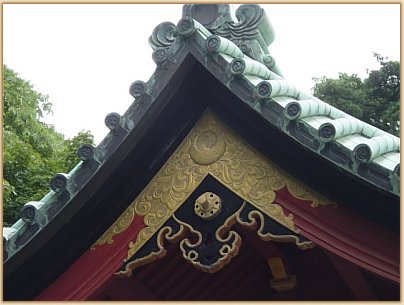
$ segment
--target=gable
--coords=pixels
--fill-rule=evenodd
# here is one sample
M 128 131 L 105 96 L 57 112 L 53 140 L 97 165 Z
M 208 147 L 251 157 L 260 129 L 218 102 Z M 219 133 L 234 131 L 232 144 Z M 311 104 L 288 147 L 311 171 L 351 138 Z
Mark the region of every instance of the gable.
M 293 239 L 299 246 L 304 247 L 311 243 L 299 241 L 302 237 L 293 237 L 298 231 L 294 223 L 292 214 L 286 215 L 281 206 L 275 202 L 276 196 L 275 191 L 285 188 L 298 199 L 309 201 L 315 206 L 332 204 L 329 200 L 310 190 L 261 156 L 245 143 L 239 139 L 211 113 L 207 112 L 203 115 L 189 135 L 135 200 L 105 233 L 93 244 L 93 249 L 100 245 L 112 243 L 114 235 L 119 234 L 131 225 L 134 217 L 139 216 L 143 218 L 144 226 L 129 246 L 126 260 L 131 259 L 161 228 L 206 180 L 212 180 L 228 189 L 242 200 L 245 204 L 252 205 L 252 209 L 259 211 L 285 228 L 285 233 L 280 238 L 284 240 Z M 220 206 L 209 210 L 213 217 L 220 212 L 221 200 L 219 195 L 209 192 L 219 200 L 215 203 Z M 195 213 L 203 219 L 209 220 L 209 215 L 204 217 L 204 210 L 195 203 Z M 245 208 L 240 206 L 227 215 L 228 218 L 239 209 L 239 215 Z M 195 263 L 201 269 L 210 267 L 200 263 Z M 211 231 L 214 236 L 217 231 Z M 273 233 L 271 237 L 277 239 Z M 228 220 L 224 219 L 222 225 Z M 180 221 L 174 217 L 175 221 Z
M 209 273 L 219 272 L 234 260 L 245 241 L 239 229 L 253 230 L 258 238 L 268 243 L 289 242 L 303 251 L 308 251 L 316 244 L 366 269 L 393 280 L 397 279 L 397 272 L 394 261 L 397 249 L 386 240 L 392 238 L 389 233 L 350 213 L 293 178 L 245 142 L 210 111 L 207 110 L 153 178 L 115 222 L 64 274 L 39 296 L 39 300 L 70 299 L 89 298 L 112 273 L 123 278 L 135 276 L 138 268 L 172 255 L 173 247 L 179 249 L 183 264 L 190 264 L 199 270 Z M 199 205 L 205 196 L 212 196 L 220 208 L 202 209 Z M 295 282 L 288 276 L 284 286 L 293 288 Z M 204 212 L 212 212 L 213 217 L 203 217 Z M 76 281 L 83 282 L 83 286 L 75 287 Z M 381 246 L 385 255 L 378 251 Z
M 152 236 L 156 236 L 162 227 L 206 179 L 212 179 L 255 208 L 263 215 L 294 234 L 298 234 L 363 267 L 394 281 L 398 280 L 397 247 L 396 240 L 399 229 L 399 199 L 397 186 L 399 181 L 398 140 L 345 116 L 328 105 L 302 93 L 280 77 L 277 68 L 268 64 L 260 55 L 269 60 L 269 54 L 260 53 L 270 40 L 249 41 L 254 47 L 247 55 L 229 39 L 236 40 L 231 32 L 224 38 L 215 33 L 217 22 L 204 26 L 189 16 L 198 6 L 185 6 L 185 17 L 176 25 L 165 23 L 157 27 L 151 38 L 157 69 L 147 82 L 137 81 L 131 85 L 130 92 L 136 100 L 123 115 L 112 113 L 106 116 L 106 125 L 111 131 L 97 147 L 84 146 L 78 151 L 82 160 L 70 174 L 57 174 L 51 182 L 52 191 L 37 205 L 29 202 L 22 211 L 22 218 L 5 241 L 5 294 L 7 298 L 31 299 L 55 280 L 75 262 L 84 257 L 91 262 L 90 246 L 95 245 L 95 249 L 114 245 L 111 241 L 120 238 L 125 239 L 120 248 L 113 251 L 113 257 L 101 256 L 100 260 L 114 261 L 104 270 L 110 274 L 121 267 L 120 258 L 132 259 Z M 208 165 L 212 167 L 211 171 L 194 176 L 185 175 L 189 169 L 178 164 L 170 169 L 172 177 L 161 176 L 160 197 L 169 196 L 164 192 L 175 193 L 175 200 L 162 203 L 157 200 L 150 207 L 155 213 L 141 212 L 136 215 L 136 198 L 147 198 L 148 185 L 157 179 L 167 163 L 208 108 L 217 117 L 207 126 L 221 126 L 216 134 L 218 140 L 225 135 L 231 139 L 214 151 L 218 155 L 228 153 L 227 146 L 233 143 L 233 152 L 245 147 L 245 164 L 262 170 L 254 173 L 247 170 L 239 172 L 238 168 L 228 168 L 230 179 L 223 172 L 213 168 L 219 159 Z M 191 142 L 188 161 L 196 163 L 192 170 L 197 172 L 206 167 L 207 155 L 198 150 L 211 142 L 201 145 Z M 268 25 L 259 13 L 251 30 L 256 34 Z M 143 230 L 145 238 L 138 242 L 130 229 Z M 357 143 L 362 144 L 364 160 L 357 160 Z M 322 206 L 329 201 L 338 203 L 338 210 Z M 240 14 L 249 14 L 248 9 L 256 10 L 256 6 L 245 6 Z M 240 35 L 246 31 L 242 24 L 234 29 Z M 30 280 L 37 274 L 42 274 L 33 284 Z M 209 127 L 205 139 L 212 139 Z M 252 190 L 259 185 L 259 190 L 254 197 Z M 185 176 L 187 180 L 175 179 L 176 175 Z M 226 14 L 223 6 L 219 6 L 221 14 Z M 133 242 L 130 253 L 128 249 L 129 240 Z M 170 190 L 177 184 L 180 191 Z M 334 230 L 343 223 L 344 229 Z M 153 218 L 154 224 L 144 220 Z M 346 255 L 346 244 L 351 246 Z M 167 35 L 176 30 L 177 35 Z M 107 232 L 121 233 L 116 235 Z

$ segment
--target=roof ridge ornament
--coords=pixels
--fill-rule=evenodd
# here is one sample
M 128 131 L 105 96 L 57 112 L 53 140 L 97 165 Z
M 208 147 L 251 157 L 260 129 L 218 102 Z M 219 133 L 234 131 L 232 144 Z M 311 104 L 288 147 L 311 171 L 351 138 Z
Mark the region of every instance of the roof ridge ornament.
M 156 26 L 153 31 L 151 36 L 150 36 L 148 41 L 150 46 L 155 50 L 158 48 L 167 48 L 171 46 L 174 42 L 177 35 L 177 31 L 176 27 L 173 23 L 169 22 L 163 22 Z
M 275 32 L 264 10 L 259 5 L 253 4 L 248 4 L 240 5 L 236 11 L 236 21 L 232 18 L 229 4 L 185 4 L 183 8 L 182 18 L 176 27 L 172 22 L 164 22 L 158 25 L 153 31 L 149 39 L 149 44 L 155 52 L 158 49 L 162 56 L 163 50 L 169 48 L 175 41 L 179 33 L 182 36 L 189 36 L 193 34 L 195 26 L 198 28 L 202 28 L 209 34 L 214 34 L 220 37 L 225 38 L 233 43 L 246 55 L 256 61 L 260 62 L 277 75 L 282 76 L 280 70 L 277 66 L 274 58 L 269 53 L 268 48 L 275 39 Z
M 248 4 L 240 5 L 236 11 L 236 18 L 239 20 L 234 20 L 231 15 L 229 4 L 188 4 L 183 6 L 183 18 L 192 18 L 199 22 L 212 33 L 232 41 L 244 54 L 257 61 L 263 64 L 276 74 L 281 75 L 280 71 L 276 65 L 274 58 L 269 53 L 268 48 L 275 39 L 275 32 L 264 10 L 259 5 L 253 4 Z

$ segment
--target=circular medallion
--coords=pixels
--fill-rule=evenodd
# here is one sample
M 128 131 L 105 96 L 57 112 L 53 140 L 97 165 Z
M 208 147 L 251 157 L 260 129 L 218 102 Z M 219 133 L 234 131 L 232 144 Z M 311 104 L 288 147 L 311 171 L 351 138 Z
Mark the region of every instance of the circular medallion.
M 214 217 L 220 212 L 222 203 L 221 198 L 217 195 L 211 192 L 205 192 L 196 199 L 194 207 L 195 214 L 205 220 L 208 220 Z
M 210 130 L 206 130 L 201 132 L 192 140 L 192 144 L 190 150 L 190 156 L 194 162 L 200 165 L 208 165 L 213 163 L 219 159 L 223 155 L 225 151 L 226 145 L 225 141 L 222 135 Z

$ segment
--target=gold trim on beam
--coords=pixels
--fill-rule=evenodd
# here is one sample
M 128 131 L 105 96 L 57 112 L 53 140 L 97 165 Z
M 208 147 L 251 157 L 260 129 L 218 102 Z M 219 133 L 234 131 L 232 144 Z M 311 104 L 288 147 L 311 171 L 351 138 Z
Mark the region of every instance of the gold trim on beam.
M 94 250 L 96 245 L 108 244 L 112 244 L 114 242 L 113 241 L 112 237 L 124 231 L 129 227 L 133 220 L 135 215 L 134 208 L 131 204 L 125 211 L 115 222 L 91 247 L 91 250 Z
M 188 198 L 208 174 L 213 177 L 244 200 L 252 205 L 266 215 L 292 231 L 298 233 L 294 223 L 292 214 L 285 215 L 282 207 L 274 202 L 276 195 L 275 191 L 287 187 L 291 194 L 300 199 L 311 201 L 313 206 L 334 204 L 293 178 L 259 153 L 241 139 L 218 119 L 211 111 L 206 111 L 185 139 L 156 175 L 116 222 L 108 229 L 92 247 L 113 242 L 112 237 L 128 228 L 132 221 L 127 221 L 133 210 L 135 215 L 144 216 L 143 220 L 145 227 L 139 233 L 136 240 L 130 243 L 127 255 L 127 259 L 131 258 L 160 228 Z

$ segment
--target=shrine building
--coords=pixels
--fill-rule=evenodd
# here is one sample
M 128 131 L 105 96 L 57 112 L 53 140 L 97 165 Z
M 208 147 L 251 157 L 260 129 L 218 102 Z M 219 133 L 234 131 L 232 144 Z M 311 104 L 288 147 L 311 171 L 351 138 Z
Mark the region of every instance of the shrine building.
M 147 81 L 134 81 L 128 90 L 135 99 L 125 113 L 109 113 L 104 121 L 110 131 L 96 147 L 83 143 L 78 149 L 79 163 L 70 173 L 56 173 L 50 183 L 51 191 L 40 200 L 26 203 L 21 211 L 21 218 L 13 226 L 3 229 L 3 296 L 5 300 L 63 301 L 78 300 L 107 301 L 165 300 L 176 301 L 199 300 L 229 301 L 233 300 L 268 301 L 272 300 L 307 301 L 400 300 L 400 139 L 365 123 L 298 89 L 284 77 L 269 49 L 274 40 L 274 30 L 264 10 L 258 5 L 239 5 L 233 18 L 228 4 L 186 4 L 177 25 L 167 21 L 156 26 L 149 39 L 156 70 Z

